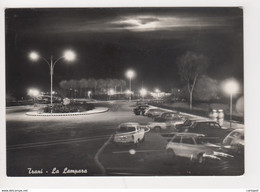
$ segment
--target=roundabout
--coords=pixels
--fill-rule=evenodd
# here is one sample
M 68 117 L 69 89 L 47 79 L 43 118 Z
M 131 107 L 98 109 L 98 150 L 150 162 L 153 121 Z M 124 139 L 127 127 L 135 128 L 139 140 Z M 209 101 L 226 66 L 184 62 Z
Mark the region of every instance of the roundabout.
M 83 112 L 79 112 L 67 113 L 47 113 L 36 111 L 31 111 L 26 113 L 27 116 L 72 116 L 87 115 L 99 113 L 103 113 L 108 111 L 110 109 L 106 107 L 96 107 L 95 109 Z

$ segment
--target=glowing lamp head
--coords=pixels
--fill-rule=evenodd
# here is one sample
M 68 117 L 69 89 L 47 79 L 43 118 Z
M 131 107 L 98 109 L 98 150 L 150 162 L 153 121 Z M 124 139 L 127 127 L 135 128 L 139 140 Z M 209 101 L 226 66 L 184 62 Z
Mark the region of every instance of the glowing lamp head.
M 39 58 L 40 57 L 38 53 L 34 51 L 33 51 L 29 54 L 29 58 L 34 61 L 37 61 Z
M 110 89 L 109 92 L 110 95 L 114 95 L 115 93 L 116 92 L 112 89 Z
M 158 93 L 161 91 L 159 89 L 155 89 L 155 92 Z
M 64 57 L 67 61 L 71 61 L 75 60 L 76 56 L 74 52 L 70 50 L 68 50 L 64 52 Z
M 40 94 L 39 90 L 35 89 L 29 89 L 28 94 L 28 95 L 32 97 L 36 97 L 40 95 Z
M 147 94 L 147 90 L 143 88 L 140 90 L 140 92 L 141 96 L 145 96 Z
M 230 79 L 232 80 L 227 80 L 224 85 L 224 89 L 226 93 L 231 94 L 237 93 L 239 90 L 239 86 L 238 82 L 234 81 L 236 80 Z
M 129 70 L 126 72 L 126 76 L 130 79 L 131 79 L 135 76 L 135 72 L 133 70 Z

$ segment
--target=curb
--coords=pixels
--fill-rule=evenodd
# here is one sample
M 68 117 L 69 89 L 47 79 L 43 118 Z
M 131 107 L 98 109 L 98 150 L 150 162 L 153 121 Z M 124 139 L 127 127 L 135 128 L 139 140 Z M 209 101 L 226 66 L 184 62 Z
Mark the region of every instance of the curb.
M 87 115 L 95 114 L 99 113 L 103 113 L 109 111 L 109 108 L 102 107 L 104 108 L 95 111 L 95 110 L 90 111 L 86 112 L 69 113 L 43 113 L 31 112 L 27 112 L 26 115 L 29 116 L 72 116 Z

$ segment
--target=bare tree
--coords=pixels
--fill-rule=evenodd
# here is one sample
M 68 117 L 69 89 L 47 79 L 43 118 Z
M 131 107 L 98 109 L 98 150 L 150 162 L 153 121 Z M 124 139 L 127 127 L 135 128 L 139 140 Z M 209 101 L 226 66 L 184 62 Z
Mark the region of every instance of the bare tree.
M 199 75 L 203 74 L 207 70 L 209 63 L 209 59 L 203 55 L 192 52 L 187 52 L 179 58 L 177 62 L 178 64 L 179 73 L 182 81 L 184 81 L 187 85 L 188 90 L 189 94 L 190 102 L 190 110 L 192 110 L 192 103 L 193 93 L 196 82 Z

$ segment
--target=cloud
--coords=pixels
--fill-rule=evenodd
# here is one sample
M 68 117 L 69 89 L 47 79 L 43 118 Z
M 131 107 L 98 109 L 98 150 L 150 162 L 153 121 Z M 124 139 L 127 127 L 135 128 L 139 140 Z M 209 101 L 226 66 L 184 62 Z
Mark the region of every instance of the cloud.
M 121 31 L 140 32 L 169 31 L 196 30 L 218 29 L 220 30 L 224 28 L 232 28 L 234 24 L 232 19 L 220 15 L 218 16 L 188 16 L 169 14 L 138 14 L 140 15 L 132 14 L 127 15 L 116 15 L 112 17 L 107 17 L 91 18 L 91 19 L 84 17 L 72 17 L 68 19 L 68 17 L 64 18 L 61 17 L 55 20 L 55 19 L 44 21 L 38 27 L 38 31 L 42 33 L 72 33 L 105 32 L 123 32 Z M 33 31 L 37 31 L 37 26 L 35 26 Z

